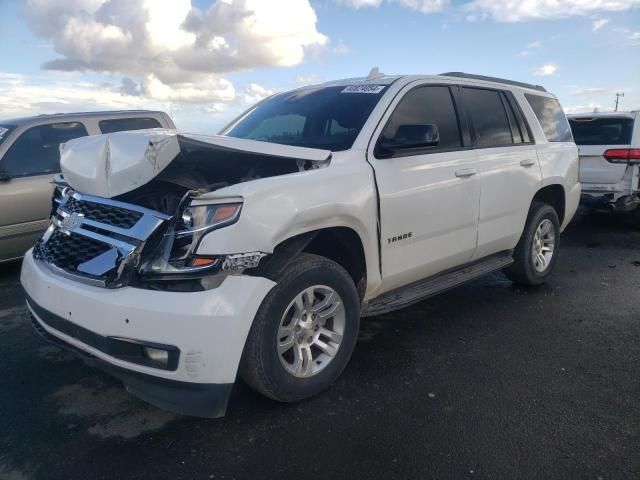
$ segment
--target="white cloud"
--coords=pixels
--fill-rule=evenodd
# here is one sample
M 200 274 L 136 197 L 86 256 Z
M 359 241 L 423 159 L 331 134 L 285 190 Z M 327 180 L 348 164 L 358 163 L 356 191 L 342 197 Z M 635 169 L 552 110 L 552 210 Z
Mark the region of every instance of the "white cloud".
M 332 47 L 331 52 L 338 55 L 347 54 L 352 52 L 351 48 L 345 43 L 341 40 L 340 40 L 338 44 L 333 48 Z
M 450 0 L 385 0 L 389 3 L 397 3 L 403 6 L 420 12 L 426 14 L 437 12 L 442 10 L 449 5 Z M 364 7 L 379 7 L 383 2 L 383 0 L 336 0 L 338 4 L 345 5 L 357 9 Z
M 577 15 L 585 15 L 607 11 L 622 11 L 640 6 L 640 0 L 528 0 L 524 1 L 504 0 L 473 0 L 464 6 L 463 10 L 469 14 L 471 20 L 477 19 L 488 18 L 503 22 L 515 22 L 536 19 L 549 19 L 560 18 Z
M 640 40 L 640 32 L 632 32 L 634 33 L 630 33 L 627 38 L 630 40 Z
M 276 90 L 266 87 L 256 83 L 251 83 L 246 87 L 244 95 L 244 99 L 246 103 L 250 104 L 254 104 L 276 93 Z
M 258 68 L 297 65 L 303 61 L 308 51 L 328 45 L 328 38 L 316 30 L 317 18 L 309 0 L 217 0 L 205 12 L 193 6 L 190 0 L 64 0 L 26 0 L 25 17 L 35 33 L 51 40 L 59 57 L 44 64 L 46 69 L 68 71 L 93 71 L 120 74 L 129 78 L 128 85 L 137 84 L 142 95 L 162 101 L 197 102 L 230 101 L 234 96 L 233 85 L 223 77 L 227 73 Z
M 375 7 L 379 6 L 382 2 L 382 0 L 337 0 L 338 3 L 344 5 L 357 9 L 364 7 Z
M 592 22 L 592 31 L 594 32 L 598 31 L 604 27 L 604 26 L 610 22 L 610 18 L 605 18 L 595 17 Z
M 312 73 L 308 75 L 300 75 L 296 77 L 295 82 L 301 85 L 307 85 L 320 83 L 324 81 L 322 77 L 318 74 L 316 73 Z
M 527 48 L 533 49 L 538 48 L 542 48 L 544 44 L 543 43 L 542 41 L 538 40 L 532 42 L 527 45 Z
M 418 11 L 424 14 L 428 14 L 441 11 L 447 6 L 449 5 L 449 0 L 394 0 L 396 1 L 404 6 Z
M 238 103 L 216 102 L 204 104 L 182 103 L 148 98 L 133 89 L 132 94 L 125 93 L 127 89 L 116 83 L 78 81 L 79 74 L 55 73 L 47 73 L 40 76 L 29 76 L 0 72 L 0 111 L 3 118 L 7 118 L 45 114 L 86 111 L 142 109 L 164 110 L 172 117 L 179 129 L 204 133 L 215 133 L 231 117 L 238 114 L 243 107 Z
M 588 87 L 584 88 L 578 88 L 570 92 L 570 95 L 575 96 L 587 97 L 599 95 L 610 91 L 610 89 L 599 87 Z
M 557 66 L 553 64 L 546 64 L 536 69 L 533 73 L 536 76 L 554 76 L 557 70 Z
M 601 111 L 605 110 L 602 105 L 598 103 L 593 102 L 586 105 L 578 105 L 574 106 L 564 107 L 563 108 L 566 114 L 585 113 L 592 113 Z

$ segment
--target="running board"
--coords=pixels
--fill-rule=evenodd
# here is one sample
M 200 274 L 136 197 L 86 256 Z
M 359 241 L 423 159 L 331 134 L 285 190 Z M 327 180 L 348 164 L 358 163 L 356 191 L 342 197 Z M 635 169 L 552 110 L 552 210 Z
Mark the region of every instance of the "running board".
M 498 253 L 476 262 L 451 270 L 433 276 L 393 290 L 373 299 L 363 306 L 361 314 L 362 317 L 372 316 L 390 312 L 412 305 L 427 298 L 482 276 L 505 268 L 513 263 L 513 251 L 509 251 Z

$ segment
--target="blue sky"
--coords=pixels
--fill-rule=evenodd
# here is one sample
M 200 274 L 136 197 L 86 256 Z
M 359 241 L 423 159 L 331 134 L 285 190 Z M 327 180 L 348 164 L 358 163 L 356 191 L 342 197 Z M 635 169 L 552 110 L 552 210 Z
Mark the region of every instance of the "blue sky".
M 173 11 L 163 16 L 164 4 L 161 0 L 126 1 L 122 0 L 0 0 L 0 40 L 4 46 L 0 64 L 0 117 L 101 108 L 162 108 L 172 113 L 180 129 L 212 133 L 253 102 L 272 92 L 324 80 L 365 75 L 376 65 L 385 73 L 438 73 L 455 70 L 497 76 L 541 84 L 556 94 L 567 111 L 612 110 L 616 92 L 625 92 L 621 108 L 640 109 L 640 0 L 533 0 L 520 5 L 504 0 L 249 0 L 222 0 L 222 6 L 211 0 L 172 0 Z M 259 28 L 247 27 L 242 22 L 256 14 Z M 44 68 L 44 64 L 56 58 L 65 62 Z

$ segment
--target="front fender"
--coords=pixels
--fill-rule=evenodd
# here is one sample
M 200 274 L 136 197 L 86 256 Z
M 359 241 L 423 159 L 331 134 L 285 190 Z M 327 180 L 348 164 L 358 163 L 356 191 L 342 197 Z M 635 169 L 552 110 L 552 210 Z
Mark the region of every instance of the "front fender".
M 241 217 L 237 223 L 228 227 L 213 231 L 203 238 L 196 253 L 203 255 L 218 255 L 257 251 L 273 253 L 275 247 L 286 239 L 309 232 L 334 227 L 347 227 L 356 232 L 362 241 L 367 269 L 367 293 L 376 289 L 380 284 L 379 256 L 377 232 L 377 203 L 373 172 L 366 162 L 355 159 L 348 161 L 334 158 L 331 165 L 324 168 L 277 177 L 265 178 L 221 189 L 206 196 L 207 201 L 215 202 L 215 198 L 242 197 L 244 201 Z

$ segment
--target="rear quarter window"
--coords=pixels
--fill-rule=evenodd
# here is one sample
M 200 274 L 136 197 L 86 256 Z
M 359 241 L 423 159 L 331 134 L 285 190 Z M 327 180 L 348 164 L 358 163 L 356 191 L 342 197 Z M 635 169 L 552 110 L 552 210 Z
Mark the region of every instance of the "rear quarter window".
M 525 94 L 526 98 L 533 110 L 535 115 L 540 123 L 546 137 L 549 142 L 572 142 L 573 138 L 569 124 L 560 103 L 554 98 L 530 94 Z
M 122 131 L 137 130 L 157 128 L 162 128 L 162 126 L 155 118 L 124 118 L 120 119 L 111 119 L 99 121 L 99 128 L 103 134 L 112 133 Z
M 623 117 L 595 118 L 591 117 L 584 117 L 582 118 L 574 118 L 569 120 L 573 135 L 576 144 L 581 145 L 629 145 L 631 141 L 634 124 L 633 118 Z

